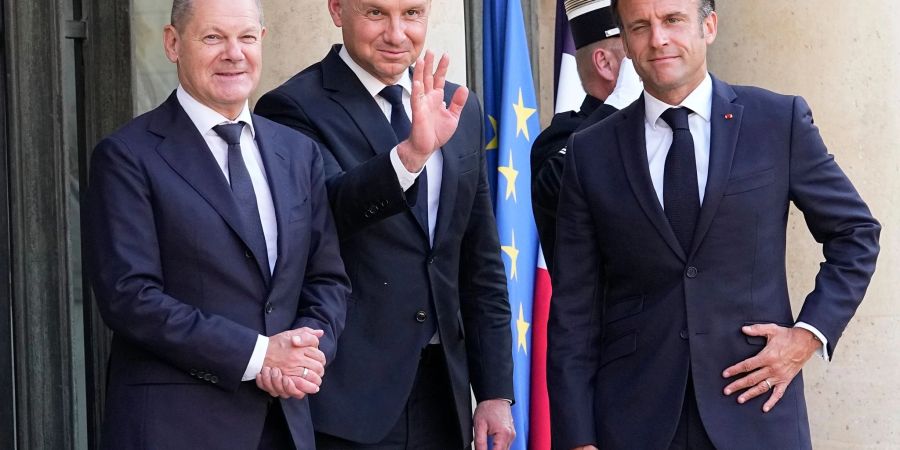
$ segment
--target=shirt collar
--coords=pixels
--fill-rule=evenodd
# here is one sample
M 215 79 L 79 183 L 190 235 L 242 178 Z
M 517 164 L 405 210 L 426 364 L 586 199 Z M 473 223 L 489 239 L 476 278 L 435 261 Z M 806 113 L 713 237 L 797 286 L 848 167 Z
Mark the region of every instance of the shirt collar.
M 706 122 L 710 122 L 712 103 L 713 86 L 710 75 L 707 73 L 703 81 L 678 105 L 670 105 L 654 97 L 645 90 L 644 92 L 645 112 L 645 120 L 655 129 L 659 119 L 663 112 L 670 108 L 681 106 L 686 107 L 702 118 Z
M 377 96 L 387 85 L 376 78 L 355 62 L 349 54 L 345 46 L 341 46 L 341 50 L 339 52 L 339 56 L 357 77 L 372 97 Z M 401 86 L 407 94 L 411 94 L 411 82 L 408 70 L 404 70 L 396 84 Z
M 237 119 L 233 121 L 198 101 L 193 97 L 179 84 L 176 93 L 177 98 L 182 107 L 201 134 L 205 136 L 211 132 L 215 133 L 212 129 L 219 124 L 243 122 L 249 125 L 252 137 L 255 139 L 255 130 L 248 104 L 246 101 Z

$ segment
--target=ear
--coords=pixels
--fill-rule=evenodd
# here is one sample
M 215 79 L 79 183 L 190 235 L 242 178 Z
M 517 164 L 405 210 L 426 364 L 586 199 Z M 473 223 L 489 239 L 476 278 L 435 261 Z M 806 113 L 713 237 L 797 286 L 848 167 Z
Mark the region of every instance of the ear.
M 166 25 L 164 28 L 163 40 L 164 48 L 167 58 L 173 63 L 177 63 L 178 61 L 180 38 L 176 29 L 171 25 Z
M 342 21 L 341 17 L 342 5 L 341 0 L 328 0 L 328 9 L 332 19 L 335 26 L 342 27 Z
M 265 37 L 267 34 L 267 28 L 263 26 L 260 32 L 260 41 L 262 41 Z
M 717 35 L 717 15 L 714 10 L 704 21 L 703 25 L 704 35 L 705 41 L 708 46 L 714 42 Z
M 618 64 L 613 53 L 611 51 L 597 47 L 592 54 L 592 62 L 595 70 L 601 78 L 608 81 L 615 82 L 618 72 Z

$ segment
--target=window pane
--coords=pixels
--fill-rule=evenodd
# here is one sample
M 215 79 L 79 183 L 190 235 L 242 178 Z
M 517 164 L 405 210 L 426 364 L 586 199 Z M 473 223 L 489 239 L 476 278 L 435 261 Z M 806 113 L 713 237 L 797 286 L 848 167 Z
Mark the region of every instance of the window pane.
M 176 66 L 167 59 L 162 44 L 162 29 L 168 23 L 171 10 L 171 2 L 161 2 L 157 0 L 132 0 L 132 62 L 134 94 L 134 114 L 138 115 L 156 107 L 164 101 L 177 86 Z

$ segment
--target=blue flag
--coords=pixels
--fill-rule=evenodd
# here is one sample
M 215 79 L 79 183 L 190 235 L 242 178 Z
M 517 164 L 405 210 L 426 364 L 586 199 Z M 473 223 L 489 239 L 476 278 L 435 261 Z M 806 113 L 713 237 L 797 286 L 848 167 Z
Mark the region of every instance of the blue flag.
M 488 161 L 502 253 L 506 269 L 509 296 L 512 313 L 515 403 L 512 409 L 517 435 L 512 448 L 524 450 L 527 446 L 529 429 L 531 334 L 532 308 L 537 262 L 538 240 L 531 207 L 530 170 L 530 151 L 533 140 L 540 130 L 533 80 L 520 0 L 484 0 L 484 101 L 485 105 Z

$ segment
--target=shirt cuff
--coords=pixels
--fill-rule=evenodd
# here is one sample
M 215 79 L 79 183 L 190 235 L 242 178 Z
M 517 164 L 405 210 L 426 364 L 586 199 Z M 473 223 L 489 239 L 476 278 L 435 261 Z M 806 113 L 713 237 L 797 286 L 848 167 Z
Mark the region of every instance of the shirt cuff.
M 793 325 L 798 328 L 802 328 L 812 333 L 822 345 L 820 349 L 816 351 L 817 355 L 826 361 L 830 361 L 830 355 L 828 355 L 827 344 L 827 340 L 823 334 L 819 330 L 813 326 L 804 322 L 800 321 Z
M 415 182 L 421 171 L 413 173 L 408 171 L 403 164 L 400 159 L 397 151 L 397 147 L 394 147 L 390 153 L 390 159 L 393 167 L 397 175 L 400 186 L 404 192 L 410 188 Z
M 242 377 L 242 381 L 247 381 L 254 380 L 261 370 L 264 363 L 269 341 L 269 337 L 258 335 L 256 344 L 246 369 Z

